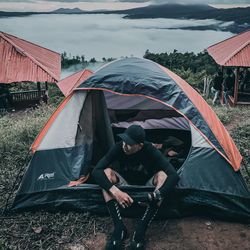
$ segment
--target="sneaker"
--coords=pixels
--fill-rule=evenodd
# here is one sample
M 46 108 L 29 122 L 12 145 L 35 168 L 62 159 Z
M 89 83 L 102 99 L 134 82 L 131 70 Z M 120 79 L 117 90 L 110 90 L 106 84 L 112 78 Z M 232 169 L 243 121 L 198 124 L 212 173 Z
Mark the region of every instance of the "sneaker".
M 138 241 L 132 240 L 129 247 L 130 250 L 144 250 L 145 248 L 145 243 L 142 239 L 142 241 Z
M 105 249 L 106 250 L 120 250 L 124 249 L 125 245 L 124 247 L 124 241 L 127 237 L 127 230 L 125 229 L 122 234 L 122 237 L 120 239 L 116 239 L 113 235 L 111 237 L 107 242 Z

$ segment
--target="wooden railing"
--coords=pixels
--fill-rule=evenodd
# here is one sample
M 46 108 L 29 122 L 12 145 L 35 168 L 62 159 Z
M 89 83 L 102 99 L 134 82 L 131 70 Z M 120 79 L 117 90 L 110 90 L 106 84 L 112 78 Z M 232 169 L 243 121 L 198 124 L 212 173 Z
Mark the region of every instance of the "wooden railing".
M 11 93 L 13 103 L 31 101 L 39 101 L 44 94 L 45 94 L 45 90 L 41 90 L 40 92 L 36 90 L 29 90 L 31 91 L 14 92 Z
M 19 110 L 25 108 L 31 108 L 37 106 L 40 102 L 42 98 L 45 94 L 46 90 L 40 90 L 42 91 L 34 90 L 29 90 L 31 91 L 26 91 L 12 92 L 9 94 L 5 96 L 0 97 L 5 99 L 3 100 L 0 99 L 0 105 L 1 103 L 0 110 L 0 116 L 4 115 L 8 112 L 10 112 L 14 110 Z
M 0 116 L 2 116 L 6 114 L 7 112 L 8 111 L 4 108 L 0 108 Z

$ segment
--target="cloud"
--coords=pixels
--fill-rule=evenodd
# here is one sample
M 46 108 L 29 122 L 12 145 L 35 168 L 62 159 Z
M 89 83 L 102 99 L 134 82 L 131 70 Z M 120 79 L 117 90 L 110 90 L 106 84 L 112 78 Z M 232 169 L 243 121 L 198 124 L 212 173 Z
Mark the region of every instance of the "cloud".
M 205 0 L 201 1 L 197 0 L 175 0 L 177 1 L 171 0 L 152 0 L 149 2 L 156 4 L 161 4 L 174 3 L 191 4 L 250 4 L 250 0 L 236 0 L 238 1 L 232 0 Z
M 149 2 L 153 4 L 162 4 L 173 3 L 190 4 L 250 4 L 250 0 L 236 0 L 238 1 L 232 0 L 202 0 L 204 1 L 196 0 L 117 0 L 120 2 L 131 2 L 144 3 Z
M 121 15 L 108 15 L 101 14 L 93 16 L 89 15 L 52 15 L 48 16 L 40 15 L 35 15 L 22 18 L 2 18 L 0 24 L 0 30 L 17 36 L 45 47 L 60 52 L 66 51 L 69 55 L 84 55 L 87 60 L 93 57 L 99 60 L 103 57 L 111 57 L 118 58 L 121 56 L 143 56 L 144 52 L 148 49 L 152 52 L 162 52 L 166 51 L 170 52 L 176 49 L 181 52 L 190 51 L 199 52 L 210 45 L 231 36 L 231 32 L 201 31 L 182 30 L 178 28 L 194 26 L 220 25 L 220 22 L 215 20 L 180 20 L 168 19 L 168 22 L 164 19 L 155 19 L 139 20 L 123 19 Z
M 118 2 L 115 0 L 93 0 L 95 1 L 91 0 L 0 0 L 0 4 L 1 2 L 6 3 L 17 3 L 21 2 L 26 3 L 34 3 L 49 2 L 60 3 L 58 2 L 65 3 L 76 3 L 79 2 L 77 3 L 89 2 L 87 3 L 96 2 L 102 3 L 109 2 Z
M 116 2 L 133 3 L 142 3 L 149 2 L 152 0 L 0 0 L 0 2 L 23 2 L 38 3 L 43 1 L 46 2 L 53 2 L 70 3 L 78 3 L 76 2 L 82 3 L 86 2 L 91 3 L 108 3 L 112 2 L 116 3 Z
M 196 4 L 198 3 L 207 4 L 250 4 L 250 0 L 238 0 L 237 3 L 236 2 L 235 0 L 205 0 L 201 2 L 202 1 L 196 0 L 0 0 L 0 2 L 7 3 L 17 3 L 21 2 L 25 3 L 39 3 L 43 2 L 60 3 L 111 3 L 119 3 L 117 2 L 124 3 L 143 3 L 162 4 L 173 3 L 192 4 Z
M 129 2 L 133 3 L 134 2 L 139 3 L 152 2 L 149 0 L 119 0 L 119 2 Z
M 8 0 L 10 1 L 4 0 L 0 0 L 0 10 L 5 11 L 49 11 L 54 10 L 60 8 L 79 8 L 87 11 L 103 9 L 110 10 L 118 10 L 134 8 L 141 7 L 148 5 L 150 3 L 142 2 L 121 2 L 118 0 L 61 0 Z
M 87 3 L 96 2 L 100 3 L 107 2 L 117 2 L 113 0 L 45 0 L 43 1 L 54 2 L 67 2 L 65 3 L 70 2 L 74 3 L 77 2 L 89 2 Z

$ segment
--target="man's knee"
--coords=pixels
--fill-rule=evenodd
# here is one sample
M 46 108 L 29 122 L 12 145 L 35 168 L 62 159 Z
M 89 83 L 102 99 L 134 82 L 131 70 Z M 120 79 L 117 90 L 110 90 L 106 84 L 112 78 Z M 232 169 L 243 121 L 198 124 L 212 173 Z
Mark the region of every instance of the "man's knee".
M 110 182 L 115 183 L 117 183 L 117 178 L 114 172 L 111 168 L 106 168 L 104 171 L 105 175 L 106 175 Z
M 160 184 L 163 184 L 167 178 L 167 174 L 163 171 L 160 171 L 156 173 L 154 177 L 154 185 L 156 186 Z

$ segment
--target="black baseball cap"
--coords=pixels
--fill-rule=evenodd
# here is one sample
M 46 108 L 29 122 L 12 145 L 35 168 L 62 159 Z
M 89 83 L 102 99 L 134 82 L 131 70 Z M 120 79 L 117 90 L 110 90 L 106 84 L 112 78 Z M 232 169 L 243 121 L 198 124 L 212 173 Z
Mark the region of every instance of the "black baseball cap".
M 131 145 L 142 143 L 145 141 L 145 132 L 143 128 L 141 126 L 137 125 L 132 125 L 126 129 L 124 133 L 118 135 L 126 144 Z

